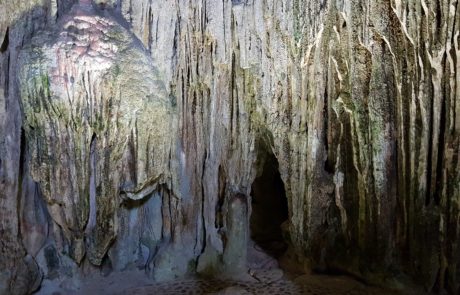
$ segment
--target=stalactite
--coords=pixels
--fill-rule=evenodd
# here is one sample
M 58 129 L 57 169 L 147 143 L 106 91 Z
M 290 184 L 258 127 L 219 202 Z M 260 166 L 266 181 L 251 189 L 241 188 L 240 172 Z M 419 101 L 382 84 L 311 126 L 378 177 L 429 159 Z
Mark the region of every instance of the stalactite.
M 106 258 L 115 270 L 145 267 L 154 279 L 169 279 L 196 271 L 206 274 L 227 260 L 235 237 L 231 210 L 235 193 L 249 198 L 262 152 L 259 141 L 263 140 L 277 160 L 288 203 L 288 242 L 298 259 L 308 268 L 346 272 L 376 284 L 399 285 L 393 277 L 406 277 L 428 290 L 458 292 L 460 270 L 459 245 L 460 237 L 460 130 L 459 5 L 457 0 L 231 1 L 155 1 L 147 0 L 96 1 L 78 12 L 72 0 L 5 1 L 0 4 L 0 247 L 0 293 L 8 288 L 10 277 L 25 279 L 16 293 L 25 293 L 36 287 L 35 262 L 50 273 L 53 268 L 45 262 L 59 260 L 60 266 L 78 269 L 88 263 L 99 264 Z M 74 65 L 82 58 L 66 61 L 66 43 L 58 34 L 92 39 L 91 25 L 104 39 L 91 45 L 107 59 L 97 63 L 88 58 L 89 69 Z M 25 130 L 27 147 L 21 158 L 21 127 Z M 147 102 L 138 115 L 135 102 L 142 97 Z M 102 78 L 96 72 L 109 69 L 113 79 Z M 68 88 L 59 88 L 56 78 L 61 76 Z M 54 69 L 45 59 L 54 59 L 61 69 Z

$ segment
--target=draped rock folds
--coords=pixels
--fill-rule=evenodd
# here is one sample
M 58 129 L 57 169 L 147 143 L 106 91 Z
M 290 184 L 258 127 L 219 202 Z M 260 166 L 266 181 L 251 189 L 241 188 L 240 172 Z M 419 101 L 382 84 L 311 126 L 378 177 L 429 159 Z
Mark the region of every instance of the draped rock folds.
M 156 190 L 158 186 L 170 184 L 169 161 L 172 148 L 174 108 L 156 69 L 141 43 L 106 11 L 100 11 L 90 5 L 80 4 L 74 6 L 68 14 L 59 21 L 55 30 L 39 33 L 21 52 L 19 81 L 25 119 L 24 128 L 31 157 L 30 169 L 33 179 L 40 183 L 51 217 L 62 229 L 69 246 L 69 254 L 79 263 L 86 254 L 93 264 L 99 265 L 118 231 L 115 213 L 123 199 L 140 199 Z
M 263 157 L 273 154 L 287 201 L 288 221 L 283 228 L 289 248 L 306 269 L 347 272 L 373 283 L 396 287 L 413 282 L 429 291 L 460 293 L 460 9 L 459 0 L 340 0 L 334 1 L 272 0 L 219 1 L 211 0 L 80 0 L 81 4 L 73 7 L 76 0 L 0 0 L 0 293 L 25 294 L 34 289 L 41 270 L 48 281 L 67 267 L 76 275 L 87 274 L 87 258 L 97 265 L 113 240 L 102 267 L 117 270 L 143 266 L 156 279 L 173 279 L 188 272 L 219 273 L 222 262 L 231 270 L 245 265 L 233 259 L 246 257 L 238 244 L 248 236 L 232 216 L 257 216 L 250 194 L 254 179 L 263 172 Z M 147 48 L 161 74 L 161 80 L 143 48 Z M 177 115 L 168 100 L 168 96 L 177 99 Z M 241 202 L 240 194 L 247 196 L 246 206 Z M 124 28 L 129 27 L 142 44 Z M 74 264 L 69 255 L 82 266 Z

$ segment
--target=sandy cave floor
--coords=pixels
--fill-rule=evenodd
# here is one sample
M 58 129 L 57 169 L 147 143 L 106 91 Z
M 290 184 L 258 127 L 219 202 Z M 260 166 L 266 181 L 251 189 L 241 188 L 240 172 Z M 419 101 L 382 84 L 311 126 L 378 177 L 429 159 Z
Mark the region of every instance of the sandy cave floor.
M 41 289 L 35 294 L 42 295 L 90 295 L 94 294 L 101 295 L 151 295 L 211 294 L 230 295 L 267 294 L 286 295 L 292 294 L 325 295 L 341 294 L 352 295 L 359 295 L 410 294 L 421 294 L 417 292 L 412 293 L 389 291 L 374 287 L 368 286 L 350 277 L 344 276 L 311 275 L 289 274 L 280 269 L 277 261 L 262 251 L 257 251 L 257 247 L 250 247 L 248 264 L 250 268 L 247 274 L 242 274 L 241 279 L 235 280 L 212 279 L 208 280 L 197 278 L 182 279 L 166 282 L 155 283 L 145 275 L 145 271 L 113 272 L 105 275 L 101 274 L 86 277 L 80 280 L 74 279 L 57 283 L 44 280 Z
M 282 295 L 297 294 L 320 295 L 344 294 L 351 295 L 360 295 L 373 294 L 377 295 L 392 294 L 406 294 L 392 291 L 386 291 L 378 288 L 367 286 L 351 278 L 342 276 L 305 275 L 292 279 L 286 277 L 276 278 L 279 275 L 267 272 L 261 281 L 208 280 L 196 279 L 179 280 L 168 282 L 154 283 L 145 276 L 138 273 L 130 272 L 128 273 L 113 273 L 106 277 L 101 276 L 85 279 L 85 281 L 81 281 L 77 290 L 70 290 L 65 288 L 45 284 L 37 294 L 62 295 L 93 294 L 110 295 L 108 294 L 125 295 L 152 295 L 159 294 L 163 295 L 184 294 L 216 294 L 224 295 L 271 294 Z

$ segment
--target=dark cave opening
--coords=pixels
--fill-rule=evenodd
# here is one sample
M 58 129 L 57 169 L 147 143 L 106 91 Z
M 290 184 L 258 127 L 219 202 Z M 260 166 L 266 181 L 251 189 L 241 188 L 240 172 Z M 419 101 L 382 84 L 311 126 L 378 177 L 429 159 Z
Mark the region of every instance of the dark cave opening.
M 278 161 L 276 157 L 270 152 L 266 152 L 264 156 L 261 173 L 257 176 L 252 185 L 251 195 L 252 199 L 252 212 L 250 218 L 250 225 L 251 237 L 255 244 L 271 256 L 278 259 L 284 254 L 288 246 L 284 237 L 283 230 L 283 225 L 288 219 L 288 207 L 284 184 L 281 178 Z

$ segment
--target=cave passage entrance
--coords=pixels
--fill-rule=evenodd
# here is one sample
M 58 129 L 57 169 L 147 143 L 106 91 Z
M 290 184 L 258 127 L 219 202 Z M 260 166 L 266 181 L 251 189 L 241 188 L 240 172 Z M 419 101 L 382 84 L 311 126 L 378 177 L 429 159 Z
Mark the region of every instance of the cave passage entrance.
M 250 219 L 250 223 L 251 237 L 255 244 L 271 256 L 278 259 L 287 249 L 287 244 L 283 236 L 283 225 L 288 219 L 288 205 L 284 185 L 279 172 L 279 166 L 277 158 L 272 153 L 264 150 L 259 158 L 259 173 L 252 185 L 251 195 L 252 199 L 252 211 Z

